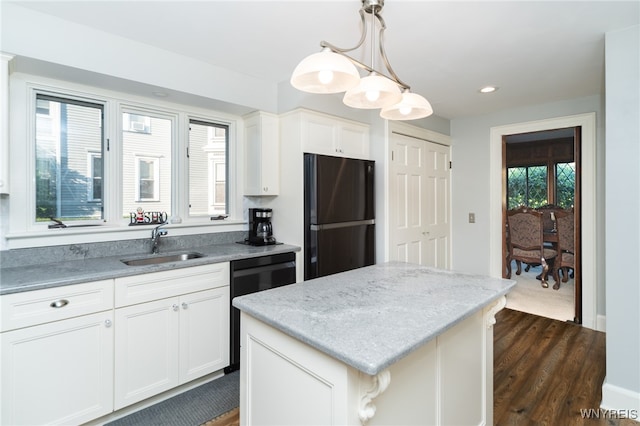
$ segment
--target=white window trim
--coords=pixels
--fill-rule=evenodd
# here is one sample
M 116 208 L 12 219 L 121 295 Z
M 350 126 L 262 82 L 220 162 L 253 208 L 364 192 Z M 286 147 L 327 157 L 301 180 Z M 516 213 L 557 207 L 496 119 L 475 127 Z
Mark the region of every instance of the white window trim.
M 120 198 L 121 189 L 109 176 L 118 176 L 122 173 L 117 142 L 122 131 L 117 114 L 122 112 L 122 105 L 174 114 L 178 117 L 175 131 L 179 141 L 174 145 L 175 159 L 172 194 L 175 211 L 172 216 L 178 220 L 169 226 L 174 229 L 172 235 L 193 235 L 211 232 L 246 231 L 246 222 L 243 218 L 243 199 L 241 190 L 244 185 L 244 152 L 242 118 L 234 115 L 147 98 L 77 84 L 23 73 L 15 73 L 10 76 L 9 102 L 10 106 L 10 164 L 20 164 L 25 166 L 9 168 L 10 178 L 12 183 L 8 227 L 2 230 L 8 249 L 68 244 L 147 238 L 150 231 L 148 227 L 128 227 L 128 220 L 122 219 Z M 104 105 L 104 142 L 109 148 L 105 147 L 103 157 L 103 182 L 104 222 L 96 221 L 104 226 L 49 230 L 46 223 L 34 223 L 32 213 L 35 208 L 35 183 L 32 177 L 35 172 L 34 134 L 35 130 L 35 93 L 42 93 Z M 208 217 L 188 217 L 188 177 L 186 155 L 189 118 L 223 124 L 229 127 L 228 163 L 230 168 L 229 185 L 229 218 L 224 221 L 210 221 Z M 184 175 L 177 181 L 177 175 Z

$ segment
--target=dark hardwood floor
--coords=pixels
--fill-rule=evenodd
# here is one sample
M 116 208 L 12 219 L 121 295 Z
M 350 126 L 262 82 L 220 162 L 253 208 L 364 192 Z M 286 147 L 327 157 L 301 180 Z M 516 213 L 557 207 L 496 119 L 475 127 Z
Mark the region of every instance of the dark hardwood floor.
M 539 425 L 558 426 L 585 425 L 638 426 L 640 423 L 627 419 L 607 418 L 599 409 L 601 398 L 601 388 L 605 375 L 605 334 L 576 325 L 508 309 L 504 309 L 496 315 L 497 322 L 494 328 L 494 425 Z M 239 424 L 237 409 L 205 424 L 205 426 L 235 426 Z M 580 410 L 592 410 L 601 418 L 584 418 Z
M 496 315 L 497 322 L 494 328 L 494 425 L 639 425 L 630 419 L 608 418 L 599 409 L 601 398 L 601 388 L 605 375 L 605 334 L 576 325 L 508 309 L 504 309 Z M 585 418 L 580 410 L 592 410 L 601 418 Z

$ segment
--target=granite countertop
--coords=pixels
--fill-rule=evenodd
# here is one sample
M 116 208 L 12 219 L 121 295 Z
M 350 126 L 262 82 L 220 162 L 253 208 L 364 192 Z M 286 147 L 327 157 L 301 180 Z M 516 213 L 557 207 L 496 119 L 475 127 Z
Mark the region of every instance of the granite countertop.
M 203 253 L 203 257 L 183 261 L 141 266 L 129 266 L 121 262 L 121 259 L 141 258 L 151 256 L 148 254 L 113 256 L 64 261 L 33 265 L 4 268 L 0 268 L 0 295 L 22 292 L 99 280 L 195 266 L 294 251 L 299 251 L 300 247 L 284 244 L 254 247 L 242 244 L 229 243 L 199 247 L 180 251 L 180 253 L 189 252 Z M 175 252 L 161 252 L 157 256 L 169 255 Z
M 411 264 L 395 262 L 375 265 L 235 298 L 233 305 L 248 314 L 305 343 L 367 374 L 375 375 L 450 328 L 504 295 L 515 285 L 515 281 L 447 271 Z

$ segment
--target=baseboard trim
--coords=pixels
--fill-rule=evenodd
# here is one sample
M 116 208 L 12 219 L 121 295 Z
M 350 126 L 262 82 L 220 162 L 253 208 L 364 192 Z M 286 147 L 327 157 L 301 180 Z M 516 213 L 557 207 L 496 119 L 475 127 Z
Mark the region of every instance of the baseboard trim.
M 606 332 L 606 315 L 597 314 L 596 319 L 596 329 L 597 331 Z
M 638 416 L 640 416 L 640 392 L 636 392 L 606 383 L 606 377 L 605 382 L 602 387 L 602 397 L 601 408 L 608 410 L 622 411 L 631 413 L 635 413 L 635 420 L 638 420 Z

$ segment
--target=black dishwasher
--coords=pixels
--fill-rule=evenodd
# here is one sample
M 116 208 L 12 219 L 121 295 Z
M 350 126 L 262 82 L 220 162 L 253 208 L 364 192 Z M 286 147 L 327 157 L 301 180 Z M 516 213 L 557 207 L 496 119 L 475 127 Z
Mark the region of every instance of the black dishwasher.
M 295 252 L 284 253 L 231 261 L 230 300 L 236 297 L 289 284 L 296 283 L 296 269 Z M 240 311 L 231 305 L 230 314 L 230 366 L 225 369 L 225 373 L 229 373 L 238 369 L 240 362 Z

